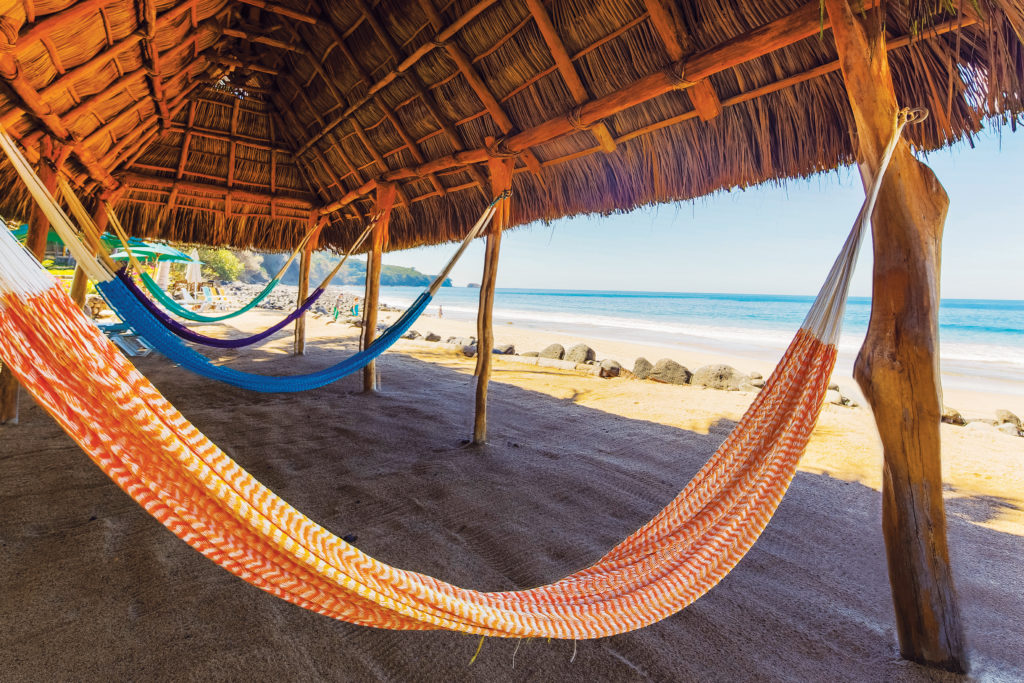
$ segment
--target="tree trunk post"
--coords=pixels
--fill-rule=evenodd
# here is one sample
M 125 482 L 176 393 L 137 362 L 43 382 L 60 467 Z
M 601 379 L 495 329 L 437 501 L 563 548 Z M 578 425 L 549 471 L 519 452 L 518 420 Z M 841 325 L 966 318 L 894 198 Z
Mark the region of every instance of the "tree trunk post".
M 942 232 L 948 204 L 947 195 L 930 169 L 913 157 L 906 142 L 899 143 L 881 189 L 872 219 L 874 258 L 872 308 L 867 335 L 853 372 L 874 413 L 884 450 L 882 520 L 901 656 L 920 664 L 965 673 L 968 662 L 948 551 L 940 465 L 941 390 L 938 357 L 939 276 Z M 825 0 L 857 129 L 858 155 L 863 171 L 875 175 L 879 157 L 890 136 L 897 108 L 880 19 L 875 10 L 862 19 L 846 0 Z
M 382 252 L 387 247 L 390 215 L 396 196 L 397 186 L 391 183 L 378 183 L 373 213 L 377 218 L 371 237 L 371 249 L 367 255 L 365 294 L 363 304 L 362 349 L 368 348 L 376 336 L 377 317 L 378 311 Z M 375 363 L 371 361 L 363 368 L 363 387 L 365 392 L 374 392 L 378 390 Z
M 493 332 L 493 306 L 502 231 L 509 221 L 509 200 L 505 199 L 500 202 L 487 232 L 484 269 L 482 280 L 480 284 L 480 296 L 478 312 L 478 323 L 475 410 L 473 444 L 482 444 L 486 442 L 487 432 L 487 395 L 493 356 L 494 337 Z M 514 158 L 492 160 L 488 163 L 493 196 L 497 196 L 511 187 Z
M 88 278 L 80 263 L 76 265 L 70 293 L 71 298 L 79 308 L 83 308 L 85 304 L 86 295 L 88 283 Z M 92 217 L 97 229 L 97 234 L 101 235 L 106 231 L 109 219 L 102 199 L 97 199 L 95 208 Z M 90 251 L 95 255 L 98 252 L 90 247 Z
M 39 143 L 41 156 L 37 175 L 51 195 L 56 191 L 59 171 L 66 157 L 63 149 L 48 136 L 44 136 Z M 0 424 L 18 425 L 19 413 L 19 386 L 17 380 L 5 366 L 0 369 Z M 26 246 L 39 261 L 43 261 L 50 225 L 38 204 L 33 204 L 28 223 L 28 229 L 26 237 Z
M 297 297 L 297 306 L 301 306 L 309 294 L 309 283 L 312 254 L 315 250 L 319 236 L 319 229 L 310 238 L 300 255 L 298 288 Z M 294 337 L 294 355 L 304 355 L 305 349 L 306 325 L 305 312 L 295 320 Z

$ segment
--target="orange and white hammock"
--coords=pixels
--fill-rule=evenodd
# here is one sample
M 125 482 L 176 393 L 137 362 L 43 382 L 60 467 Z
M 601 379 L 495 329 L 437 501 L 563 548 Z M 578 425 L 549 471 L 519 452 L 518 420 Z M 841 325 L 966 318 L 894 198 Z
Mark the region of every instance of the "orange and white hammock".
M 4 230 L 0 236 L 0 355 L 16 376 L 106 474 L 171 531 L 219 565 L 261 589 L 313 611 L 355 624 L 394 629 L 445 629 L 489 636 L 513 637 L 598 638 L 637 629 L 670 616 L 707 592 L 737 564 L 763 531 L 787 489 L 818 416 L 836 357 L 835 344 L 856 252 L 883 174 L 907 117 L 904 113 L 895 124 L 893 137 L 852 233 L 804 324 L 770 378 L 736 428 L 681 493 L 654 518 L 593 565 L 551 584 L 527 590 L 491 593 L 468 590 L 375 560 L 315 523 L 262 485 L 187 421 L 88 320 L 36 261 Z

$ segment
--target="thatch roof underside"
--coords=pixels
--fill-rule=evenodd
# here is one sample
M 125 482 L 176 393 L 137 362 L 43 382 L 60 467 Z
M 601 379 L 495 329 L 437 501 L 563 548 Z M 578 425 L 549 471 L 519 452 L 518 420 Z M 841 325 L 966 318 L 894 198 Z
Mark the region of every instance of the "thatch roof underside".
M 276 0 L 0 0 L 1 29 L 11 45 L 0 62 L 0 121 L 36 161 L 47 136 L 57 140 L 66 171 L 85 193 L 113 195 L 124 223 L 134 235 L 274 250 L 293 247 L 313 221 L 327 218 L 320 244 L 342 248 L 350 244 L 373 209 L 375 181 L 397 182 L 399 199 L 391 221 L 390 249 L 460 238 L 489 198 L 486 159 L 516 153 L 512 225 L 582 213 L 609 212 L 822 172 L 853 161 L 852 118 L 831 37 L 816 1 L 770 0 L 706 3 L 683 0 Z M 992 115 L 1014 126 L 1024 103 L 1024 0 L 986 0 L 952 3 L 889 0 L 882 7 L 892 69 L 900 104 L 929 107 L 932 117 L 908 133 L 917 147 L 928 151 L 969 137 Z M 25 216 L 27 196 L 6 165 L 0 169 L 0 213 Z M 645 83 L 659 86 L 606 116 L 590 119 L 621 93 L 636 94 Z

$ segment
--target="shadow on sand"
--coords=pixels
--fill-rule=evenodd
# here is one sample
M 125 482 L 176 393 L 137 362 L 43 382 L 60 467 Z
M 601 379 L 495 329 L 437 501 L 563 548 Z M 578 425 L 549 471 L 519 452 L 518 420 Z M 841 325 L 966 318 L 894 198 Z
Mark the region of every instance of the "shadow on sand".
M 451 633 L 393 633 L 338 623 L 273 598 L 214 566 L 165 530 L 103 476 L 40 408 L 24 405 L 22 426 L 0 431 L 0 586 L 0 669 L 5 680 L 481 680 L 679 681 L 697 680 L 955 680 L 898 659 L 880 527 L 880 495 L 869 487 L 820 475 L 800 472 L 766 532 L 739 566 L 711 592 L 674 617 L 638 632 L 596 641 L 563 642 L 487 640 L 476 663 L 468 665 L 479 639 Z M 140 359 L 139 368 L 211 439 L 285 499 L 339 535 L 354 534 L 359 547 L 384 561 L 472 588 L 503 591 L 549 582 L 592 562 L 652 516 L 680 490 L 734 425 L 722 420 L 706 434 L 615 416 L 498 382 L 491 387 L 490 443 L 481 449 L 464 445 L 472 425 L 473 377 L 395 353 L 379 360 L 384 387 L 377 395 L 362 395 L 358 375 L 319 390 L 284 396 L 251 393 L 188 374 L 161 358 Z M 1011 676 L 1024 666 L 1018 619 L 1024 611 L 1020 574 L 1021 538 L 976 525 L 1000 502 L 959 497 L 950 503 L 950 536 L 976 673 Z M 342 343 L 314 345 L 302 359 L 260 349 L 211 355 L 240 369 L 291 374 L 316 370 L 337 361 Z

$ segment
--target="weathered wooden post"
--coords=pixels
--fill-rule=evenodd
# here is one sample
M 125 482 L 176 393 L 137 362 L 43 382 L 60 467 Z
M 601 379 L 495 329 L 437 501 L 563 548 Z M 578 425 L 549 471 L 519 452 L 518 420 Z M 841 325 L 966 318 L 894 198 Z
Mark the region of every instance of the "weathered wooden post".
M 486 441 L 487 429 L 487 396 L 490 373 L 493 360 L 492 350 L 494 345 L 493 326 L 493 305 L 502 230 L 507 226 L 509 218 L 509 200 L 505 199 L 500 202 L 487 232 L 484 271 L 480 287 L 480 300 L 478 312 L 477 362 L 476 371 L 477 377 L 473 444 L 482 444 Z M 492 193 L 496 196 L 510 189 L 515 158 L 493 159 L 488 162 Z
M 40 142 L 41 157 L 38 169 L 38 176 L 51 195 L 56 191 L 59 172 L 70 150 L 55 143 L 51 137 L 45 135 Z M 19 415 L 19 386 L 15 378 L 5 366 L 0 371 L 0 424 L 17 424 Z M 49 223 L 39 205 L 34 203 L 29 219 L 25 245 L 41 262 L 44 258 L 49 228 Z
M 968 665 L 948 551 L 940 465 L 941 392 L 938 359 L 939 272 L 942 231 L 949 199 L 931 170 L 914 158 L 905 142 L 899 143 L 881 189 L 873 218 L 874 265 L 872 307 L 867 337 L 855 364 L 856 378 L 874 412 L 884 451 L 883 492 L 883 526 L 901 655 L 908 660 L 963 673 Z M 882 24 L 872 11 L 864 18 L 845 0 L 825 0 L 857 129 L 858 156 L 862 169 L 873 176 L 880 155 L 891 134 L 897 104 L 890 74 Z
M 78 307 L 84 307 L 88 282 L 88 278 L 80 263 L 76 264 L 70 292 L 71 297 Z M 92 217 L 96 227 L 98 235 L 101 235 L 106 231 L 109 220 L 105 205 L 104 198 L 97 197 Z M 98 250 L 90 247 L 90 251 L 95 255 Z
M 368 348 L 376 336 L 377 315 L 378 311 L 382 252 L 386 247 L 388 240 L 388 230 L 391 210 L 394 204 L 397 188 L 394 183 L 377 183 L 375 206 L 372 214 L 377 217 L 372 233 L 372 245 L 367 257 L 365 294 L 363 304 L 363 316 L 362 348 Z M 377 390 L 375 363 L 371 361 L 363 368 L 363 391 L 372 392 Z
M 309 281 L 312 255 L 316 248 L 322 223 L 310 238 L 300 254 L 298 289 L 296 306 L 301 306 L 309 294 Z M 305 312 L 295 320 L 294 337 L 294 355 L 304 355 L 306 327 Z

